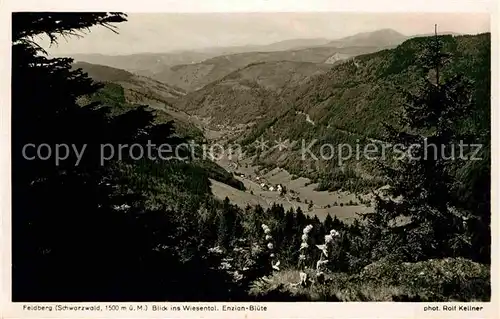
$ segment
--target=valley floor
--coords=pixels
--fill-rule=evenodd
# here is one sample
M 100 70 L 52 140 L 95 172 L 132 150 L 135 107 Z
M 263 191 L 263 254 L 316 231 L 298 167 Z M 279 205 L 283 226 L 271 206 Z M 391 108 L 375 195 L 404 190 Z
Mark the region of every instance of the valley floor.
M 263 170 L 252 164 L 252 158 L 241 157 L 237 159 L 228 154 L 218 157 L 216 163 L 231 173 L 234 173 L 236 178 L 244 183 L 246 190 L 242 191 L 222 183 L 212 180 L 212 192 L 218 198 L 223 199 L 227 196 L 231 202 L 243 208 L 249 205 L 259 205 L 266 209 L 274 204 L 282 205 L 285 210 L 301 208 L 303 212 L 311 216 L 315 215 L 322 221 L 328 215 L 334 216 L 346 222 L 350 222 L 360 214 L 370 212 L 374 209 L 360 203 L 359 198 L 370 199 L 370 196 L 340 191 L 341 192 L 316 191 L 317 184 L 307 178 L 294 176 L 281 167 L 268 171 Z M 218 141 L 234 131 L 228 132 L 221 130 L 205 129 L 206 135 L 213 141 Z M 282 195 L 277 189 L 279 185 L 288 191 Z

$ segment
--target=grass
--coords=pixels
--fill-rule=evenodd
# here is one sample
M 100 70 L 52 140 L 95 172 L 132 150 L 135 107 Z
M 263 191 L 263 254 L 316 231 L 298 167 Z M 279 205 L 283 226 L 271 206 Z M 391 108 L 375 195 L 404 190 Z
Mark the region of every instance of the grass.
M 268 300 L 270 297 L 295 300 L 322 301 L 471 301 L 490 301 L 490 267 L 461 258 L 445 258 L 447 259 L 431 260 L 414 263 L 396 263 L 381 261 L 369 265 L 357 274 L 337 273 L 327 273 L 327 283 L 323 284 L 314 283 L 307 287 L 292 287 L 291 284 L 300 282 L 300 272 L 296 269 L 283 270 L 275 273 L 267 279 L 261 279 L 251 287 L 250 294 L 258 300 Z M 309 277 L 314 278 L 314 272 L 308 271 Z

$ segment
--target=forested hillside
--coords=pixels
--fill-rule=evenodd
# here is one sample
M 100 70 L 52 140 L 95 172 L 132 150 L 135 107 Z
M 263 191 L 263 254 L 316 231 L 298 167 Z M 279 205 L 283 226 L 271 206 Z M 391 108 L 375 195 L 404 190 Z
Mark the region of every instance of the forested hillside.
M 280 110 L 278 106 L 281 101 L 281 96 L 284 91 L 288 91 L 306 81 L 312 76 L 324 73 L 330 69 L 332 65 L 303 62 L 279 61 L 281 62 L 272 62 L 252 63 L 225 76 L 221 79 L 211 83 L 199 90 L 189 94 L 175 104 L 177 108 L 198 116 L 211 118 L 211 123 L 228 125 L 241 123 L 245 124 L 255 122 L 258 118 L 278 115 Z
M 172 102 L 185 94 L 183 92 L 157 81 L 144 77 L 138 76 L 123 70 L 85 63 L 76 63 L 71 66 L 76 69 L 80 68 L 85 72 L 95 81 L 102 84 L 102 87 L 92 94 L 79 97 L 79 104 L 94 102 L 110 108 L 110 114 L 119 115 L 144 106 L 146 111 L 150 112 L 155 124 L 167 124 L 172 126 L 172 134 L 181 138 L 187 143 L 192 140 L 197 143 L 205 143 L 205 138 L 201 129 L 189 120 L 185 114 L 172 107 Z M 243 185 L 230 174 L 210 159 L 197 159 L 192 162 L 203 168 L 210 178 L 227 184 L 239 189 L 244 189 Z
M 201 62 L 174 66 L 162 69 L 161 71 L 154 74 L 154 78 L 166 83 L 170 83 L 189 91 L 197 90 L 208 84 L 221 79 L 232 72 L 244 67 L 250 64 L 262 62 L 292 61 L 296 62 L 325 63 L 332 56 L 336 54 L 342 54 L 346 57 L 350 57 L 356 55 L 364 53 L 374 52 L 382 48 L 377 46 L 363 47 L 358 47 L 354 46 L 345 48 L 329 47 L 316 47 L 297 50 L 269 52 L 249 52 L 219 56 L 207 59 Z
M 260 162 L 265 165 L 286 167 L 292 172 L 300 172 L 320 181 L 330 181 L 323 188 L 337 188 L 335 176 L 341 175 L 339 181 L 350 178 L 337 170 L 338 154 L 334 154 L 328 162 L 322 161 L 300 161 L 300 141 L 305 140 L 307 146 L 314 139 L 319 140 L 311 149 L 313 153 L 318 154 L 320 146 L 325 143 L 336 145 L 347 143 L 354 145 L 359 141 L 362 149 L 367 142 L 384 140 L 385 136 L 384 123 L 395 123 L 402 115 L 405 94 L 405 90 L 411 90 L 421 78 L 417 64 L 419 56 L 423 53 L 425 43 L 432 41 L 433 37 L 422 37 L 408 40 L 396 48 L 365 55 L 357 56 L 352 60 L 336 65 L 328 72 L 315 76 L 290 90 L 283 90 L 282 94 L 263 100 L 260 104 L 261 109 L 267 110 L 268 114 L 259 114 L 264 120 L 258 120 L 254 130 L 241 137 L 240 142 L 249 145 L 259 139 L 272 141 L 280 139 L 299 142 L 297 146 L 286 150 L 288 156 L 284 157 L 282 152 L 271 150 L 262 155 Z M 442 76 L 448 78 L 462 73 L 472 80 L 473 117 L 469 117 L 460 129 L 481 132 L 477 139 L 487 144 L 489 140 L 488 130 L 490 115 L 489 93 L 490 83 L 490 34 L 482 34 L 474 36 L 439 36 L 443 43 L 443 50 L 451 55 L 451 62 L 441 70 Z M 359 161 L 345 160 L 345 164 L 358 172 L 351 174 L 354 183 L 358 185 L 359 176 L 370 176 L 378 173 L 370 161 L 360 166 Z M 232 119 L 220 116 L 214 120 L 234 121 L 251 121 L 246 117 L 236 116 Z M 227 108 L 231 109 L 230 98 L 218 104 L 222 115 Z M 195 102 L 190 104 L 193 109 L 197 105 L 203 110 L 206 99 L 213 98 L 211 94 L 206 94 L 202 103 Z M 239 107 L 247 113 L 253 110 L 253 105 L 240 101 Z M 211 110 L 218 110 L 215 106 Z

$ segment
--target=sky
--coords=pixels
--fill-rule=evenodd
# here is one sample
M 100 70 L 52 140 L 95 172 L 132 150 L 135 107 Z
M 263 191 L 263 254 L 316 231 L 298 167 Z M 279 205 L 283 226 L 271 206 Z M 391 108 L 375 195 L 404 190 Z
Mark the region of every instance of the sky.
M 361 13 L 315 12 L 283 13 L 133 13 L 128 15 L 128 21 L 118 24 L 118 35 L 102 27 L 91 28 L 91 32 L 82 38 L 60 39 L 59 44 L 49 48 L 47 40 L 42 39 L 38 41 L 53 54 L 96 53 L 114 55 L 119 55 L 150 52 L 157 53 L 184 50 L 200 49 L 210 47 L 267 44 L 293 38 L 319 38 L 336 39 L 358 33 L 390 28 L 406 35 L 425 34 L 434 32 L 434 24 L 438 24 L 439 31 L 475 34 L 490 31 L 489 15 L 484 13 Z

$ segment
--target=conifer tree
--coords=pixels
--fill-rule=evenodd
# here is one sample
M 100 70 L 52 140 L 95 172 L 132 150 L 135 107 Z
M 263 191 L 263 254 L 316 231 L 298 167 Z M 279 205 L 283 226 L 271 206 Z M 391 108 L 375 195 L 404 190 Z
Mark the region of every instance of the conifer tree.
M 333 230 L 333 219 L 330 214 L 328 214 L 323 222 L 323 228 L 325 233 L 328 233 L 332 228 Z
M 378 249 L 374 252 L 374 258 L 395 255 L 399 258 L 410 260 L 467 255 L 471 248 L 470 237 L 467 231 L 465 221 L 471 218 L 471 212 L 458 208 L 456 194 L 452 191 L 456 181 L 453 170 L 458 158 L 457 146 L 462 134 L 462 124 L 472 106 L 471 91 L 471 82 L 461 74 L 449 76 L 445 69 L 453 57 L 444 52 L 444 37 L 438 36 L 436 31 L 436 36 L 428 40 L 422 55 L 418 61 L 422 79 L 411 90 L 405 92 L 406 102 L 403 108 L 403 116 L 399 127 L 387 125 L 387 140 L 392 145 L 402 147 L 406 154 L 390 165 L 384 164 L 382 168 L 388 178 L 389 189 L 386 196 L 378 196 L 375 212 L 367 216 L 372 235 L 379 239 Z
M 80 69 L 74 69 L 70 58 L 52 58 L 32 40 L 39 35 L 47 35 L 52 42 L 56 42 L 58 37 L 79 35 L 92 26 L 99 25 L 114 29 L 113 23 L 125 21 L 126 15 L 119 13 L 29 13 L 22 12 L 12 16 L 12 219 L 12 295 L 14 301 L 119 301 L 158 300 L 227 299 L 226 275 L 218 270 L 216 262 L 208 258 L 199 235 L 195 209 L 173 209 L 163 201 L 148 195 L 152 184 L 165 186 L 165 180 L 176 180 L 172 176 L 203 175 L 199 170 L 193 171 L 191 166 L 145 160 L 135 161 L 114 159 L 100 165 L 100 145 L 107 143 L 143 143 L 149 139 L 155 144 L 171 137 L 174 133 L 171 123 L 158 126 L 153 124 L 154 116 L 142 106 L 115 115 L 98 102 L 87 103 L 79 98 L 94 95 L 102 86 L 91 79 Z M 85 153 L 79 164 L 75 166 L 76 158 L 70 158 L 57 165 L 51 160 L 28 160 L 23 155 L 23 147 L 29 143 L 54 145 L 59 144 L 73 145 L 80 150 L 86 145 Z M 178 185 L 198 193 L 207 191 L 209 180 L 191 179 L 195 185 Z

